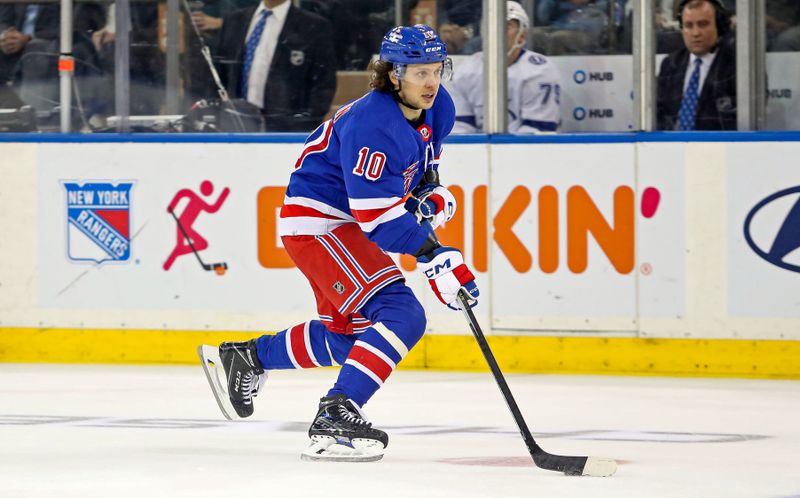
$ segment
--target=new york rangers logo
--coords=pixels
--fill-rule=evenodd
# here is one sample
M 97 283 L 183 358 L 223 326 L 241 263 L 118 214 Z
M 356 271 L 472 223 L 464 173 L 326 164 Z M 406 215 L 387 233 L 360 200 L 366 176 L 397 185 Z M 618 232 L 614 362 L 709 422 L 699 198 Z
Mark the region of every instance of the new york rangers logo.
M 107 183 L 82 183 L 66 181 L 62 183 L 66 191 L 67 209 L 67 255 L 70 260 L 78 262 L 90 261 L 100 264 L 107 261 L 128 261 L 130 257 L 130 193 L 133 186 L 133 182 Z

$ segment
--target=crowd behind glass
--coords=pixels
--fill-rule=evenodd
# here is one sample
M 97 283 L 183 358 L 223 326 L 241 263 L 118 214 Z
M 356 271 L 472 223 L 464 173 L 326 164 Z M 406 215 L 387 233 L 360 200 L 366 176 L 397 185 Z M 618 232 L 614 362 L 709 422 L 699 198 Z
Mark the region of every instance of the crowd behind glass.
M 141 0 L 130 2 L 130 83 L 129 110 L 133 131 L 310 131 L 340 106 L 367 91 L 367 70 L 384 34 L 399 18 L 406 24 L 421 22 L 435 26 L 456 61 L 455 81 L 462 62 L 481 50 L 481 0 L 203 0 L 181 1 L 179 106 L 180 122 L 132 119 L 165 114 L 166 83 L 165 2 Z M 28 115 L 28 130 L 57 131 L 59 90 L 58 70 L 60 7 L 57 3 L 0 3 L 0 111 L 14 111 L 17 121 Z M 522 38 L 525 51 L 545 59 L 566 56 L 590 57 L 632 54 L 632 0 L 538 0 L 521 3 L 530 22 Z M 86 132 L 114 131 L 115 99 L 115 3 L 76 2 L 73 11 L 75 74 L 73 110 L 74 129 Z M 800 2 L 796 0 L 766 0 L 767 52 L 800 52 Z M 679 23 L 681 0 L 652 0 L 655 12 L 657 54 L 676 54 L 686 49 L 686 27 Z M 736 0 L 713 0 L 726 8 L 725 26 L 718 26 L 719 47 L 727 47 L 735 54 Z M 659 129 L 687 129 L 679 121 L 681 93 L 699 83 L 685 64 L 674 78 L 680 82 L 673 120 L 663 121 L 659 115 Z M 215 69 L 231 103 L 220 102 L 220 89 L 211 73 Z M 666 97 L 668 82 L 659 80 L 659 106 Z M 0 122 L 0 132 L 21 129 L 18 124 Z M 718 129 L 735 129 L 735 93 L 732 102 L 733 121 Z M 202 46 L 210 47 L 213 69 L 201 53 Z M 260 85 L 247 85 L 250 73 L 258 75 Z M 722 71 L 735 80 L 735 68 L 722 66 Z M 719 77 L 698 69 L 698 79 Z M 662 73 L 672 62 L 659 65 Z M 396 3 L 402 6 L 400 14 L 394 11 Z M 714 45 L 715 55 L 725 57 Z

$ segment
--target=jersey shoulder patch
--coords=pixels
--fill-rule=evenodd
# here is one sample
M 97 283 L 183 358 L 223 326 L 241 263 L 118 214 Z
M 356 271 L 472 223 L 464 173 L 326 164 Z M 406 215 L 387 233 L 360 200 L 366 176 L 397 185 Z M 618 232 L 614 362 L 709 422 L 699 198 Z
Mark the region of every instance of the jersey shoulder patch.
M 541 66 L 546 65 L 550 62 L 547 57 L 539 53 L 526 51 L 522 59 L 527 63 L 536 66 Z

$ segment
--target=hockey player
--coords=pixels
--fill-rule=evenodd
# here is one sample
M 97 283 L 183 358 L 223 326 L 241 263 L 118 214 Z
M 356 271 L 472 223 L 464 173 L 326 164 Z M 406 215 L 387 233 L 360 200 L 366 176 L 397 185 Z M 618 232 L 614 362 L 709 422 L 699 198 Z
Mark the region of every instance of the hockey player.
M 439 85 L 453 70 L 444 45 L 434 30 L 423 25 L 390 29 L 382 41 L 379 59 L 370 66 L 372 91 L 344 107 L 309 136 L 292 173 L 280 215 L 279 230 L 285 249 L 309 281 L 316 298 L 319 318 L 248 342 L 224 342 L 217 348 L 201 345 L 201 360 L 220 407 L 229 419 L 251 416 L 254 398 L 268 370 L 342 365 L 335 384 L 321 400 L 309 431 L 311 445 L 302 455 L 303 459 L 369 461 L 380 459 L 389 440 L 385 432 L 372 427 L 360 410 L 424 334 L 427 323 L 422 305 L 406 285 L 401 271 L 385 252 L 413 254 L 441 302 L 455 308 L 459 289 L 467 291 L 471 305 L 477 304 L 478 288 L 458 249 L 440 246 L 432 230 L 453 217 L 457 206 L 453 195 L 438 182 L 438 164 L 444 140 L 454 124 L 454 106 L 449 94 Z
M 529 19 L 521 5 L 514 1 L 507 1 L 507 44 L 509 48 L 507 55 L 508 105 L 508 130 L 512 133 L 535 133 L 556 131 L 560 124 L 560 77 L 557 69 L 549 59 L 542 55 L 523 48 L 528 33 Z M 456 108 L 456 120 L 453 133 L 473 133 L 482 131 L 484 118 L 483 113 L 483 52 L 477 52 L 459 65 L 457 78 L 449 85 Z

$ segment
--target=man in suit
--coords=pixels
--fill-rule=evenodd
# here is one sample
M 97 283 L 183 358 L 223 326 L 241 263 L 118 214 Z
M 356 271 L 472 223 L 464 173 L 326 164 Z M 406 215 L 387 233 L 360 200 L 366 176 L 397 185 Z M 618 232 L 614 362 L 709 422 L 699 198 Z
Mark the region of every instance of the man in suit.
M 58 13 L 57 6 L 50 6 L 42 4 L 0 4 L 0 83 L 5 83 L 13 79 L 15 70 L 19 67 L 19 60 L 30 43 L 38 44 L 40 40 L 50 40 L 58 38 Z
M 264 117 L 267 131 L 311 131 L 320 123 L 329 110 L 336 88 L 336 61 L 331 23 L 318 15 L 296 8 L 288 0 L 263 0 L 259 5 L 234 11 L 224 17 L 216 46 L 216 54 L 222 65 L 221 77 L 230 97 L 243 99 L 260 108 Z
M 60 8 L 58 4 L 8 4 L 0 4 L 0 84 L 13 82 L 23 101 L 39 109 L 49 109 L 58 104 L 58 80 L 57 63 L 59 54 Z M 74 8 L 73 54 L 76 62 L 76 77 L 83 86 L 84 79 L 95 76 L 98 70 L 96 56 L 89 40 L 85 33 L 93 28 L 97 22 L 100 5 L 92 3 L 81 3 Z
M 729 21 L 724 7 L 720 0 L 683 0 L 680 5 L 681 27 L 685 48 L 672 53 L 662 61 L 658 78 L 657 101 L 657 123 L 660 130 L 737 130 L 736 68 L 735 45 L 725 36 L 729 30 Z

